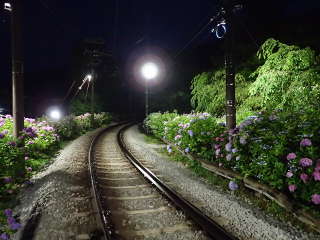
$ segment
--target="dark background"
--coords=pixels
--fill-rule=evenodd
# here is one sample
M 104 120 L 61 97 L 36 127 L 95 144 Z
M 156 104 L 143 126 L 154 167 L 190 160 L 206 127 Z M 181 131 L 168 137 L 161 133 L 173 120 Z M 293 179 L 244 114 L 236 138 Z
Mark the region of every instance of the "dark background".
M 23 40 L 25 67 L 25 94 L 26 116 L 39 116 L 52 104 L 59 102 L 65 97 L 72 82 L 76 80 L 77 87 L 88 70 L 77 64 L 81 50 L 81 44 L 84 39 L 103 39 L 105 43 L 105 50 L 112 59 L 112 68 L 99 73 L 98 84 L 100 94 L 105 97 L 107 111 L 143 111 L 143 102 L 144 90 L 136 70 L 140 57 L 149 54 L 160 56 L 165 74 L 159 83 L 150 86 L 154 98 L 160 108 L 163 92 L 179 93 L 177 91 L 188 92 L 193 75 L 223 64 L 223 40 L 218 40 L 210 31 L 211 27 L 206 28 L 191 42 L 192 37 L 218 12 L 218 1 L 201 0 L 197 1 L 169 0 L 155 1 L 139 0 L 141 1 L 127 0 L 97 1 L 82 0 L 74 1 L 50 0 L 38 0 L 30 1 L 24 0 L 23 5 Z M 319 1 L 308 0 L 304 1 L 298 0 L 264 1 L 244 0 L 244 9 L 237 15 L 236 34 L 236 65 L 255 52 L 265 39 L 273 37 L 288 44 L 296 44 L 302 46 L 309 46 L 319 51 L 320 47 L 319 15 L 320 5 Z M 10 12 L 0 9 L 0 106 L 10 110 L 11 100 Z M 186 99 L 180 102 L 187 112 L 189 107 Z M 110 71 L 116 72 L 116 77 L 110 78 L 106 77 Z M 107 92 L 112 87 L 119 89 L 111 94 Z M 155 105 L 153 110 L 158 110 Z

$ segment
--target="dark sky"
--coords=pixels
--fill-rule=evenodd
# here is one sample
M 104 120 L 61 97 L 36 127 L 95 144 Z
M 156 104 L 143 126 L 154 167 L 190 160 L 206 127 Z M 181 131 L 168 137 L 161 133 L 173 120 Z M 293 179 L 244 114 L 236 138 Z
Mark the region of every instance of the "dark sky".
M 75 46 L 84 38 L 103 38 L 107 44 L 107 48 L 113 55 L 119 63 L 124 63 L 128 60 L 130 55 L 141 43 L 153 45 L 165 50 L 172 58 L 213 15 L 217 12 L 217 0 L 163 0 L 159 1 L 141 0 L 101 0 L 97 1 L 87 0 L 68 1 L 64 0 L 24 0 L 24 9 L 23 24 L 25 72 L 39 72 L 50 69 L 68 68 L 71 62 L 71 53 Z M 243 15 L 244 23 L 251 36 L 247 41 L 256 40 L 259 44 L 263 34 L 268 35 L 270 29 L 276 29 L 284 23 L 288 24 L 292 21 L 293 26 L 301 21 L 307 29 L 313 26 L 315 36 L 319 37 L 319 23 L 320 1 L 314 0 L 270 0 L 266 1 L 250 0 L 244 0 L 245 8 Z M 8 19 L 8 13 L 1 9 L 0 14 L 0 97 L 10 88 L 10 31 Z M 203 34 L 193 41 L 181 55 L 182 57 L 188 49 L 197 47 L 205 42 L 214 44 L 216 40 L 206 29 Z M 283 29 L 279 29 L 276 35 L 281 37 Z M 31 80 L 27 78 L 27 84 L 31 84 Z

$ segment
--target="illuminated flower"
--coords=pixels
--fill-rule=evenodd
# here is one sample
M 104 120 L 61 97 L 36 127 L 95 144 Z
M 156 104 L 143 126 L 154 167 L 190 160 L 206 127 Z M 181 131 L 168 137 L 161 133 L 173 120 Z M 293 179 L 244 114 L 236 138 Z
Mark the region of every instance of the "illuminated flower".
M 315 171 L 314 173 L 313 171 L 313 176 L 315 181 L 320 181 L 320 172 L 319 171 Z
M 232 144 L 230 142 L 225 145 L 225 149 L 226 151 L 231 152 L 232 148 Z
M 190 148 L 188 146 L 184 151 L 187 153 L 189 153 L 190 152 Z
M 288 188 L 290 192 L 294 192 L 297 188 L 296 185 L 292 184 L 291 183 L 288 187 Z
M 183 136 L 179 135 L 176 135 L 175 138 L 175 140 L 177 140 L 181 138 Z
M 232 159 L 232 154 L 227 154 L 226 156 L 226 160 L 229 161 Z
M 300 178 L 305 184 L 309 178 L 309 176 L 307 174 L 303 173 L 300 175 Z
M 188 133 L 190 137 L 193 137 L 194 134 L 192 130 L 188 130 Z
M 240 137 L 240 144 L 245 145 L 247 143 L 246 138 L 242 137 Z
M 236 161 L 239 161 L 241 158 L 241 156 L 237 156 L 236 159 Z
M 221 146 L 219 144 L 215 144 L 214 147 L 215 149 L 219 149 Z
M 312 143 L 310 139 L 306 138 L 305 138 L 301 140 L 300 145 L 301 147 L 310 146 L 312 145 Z
M 9 240 L 9 235 L 7 233 L 3 233 L 0 235 L 0 239 L 5 240 Z
M 311 159 L 307 158 L 302 158 L 299 163 L 300 163 L 300 165 L 304 167 L 308 167 L 312 165 L 312 163 L 313 163 Z
M 9 183 L 12 182 L 12 178 L 10 177 L 4 177 L 4 181 L 5 183 Z
M 238 152 L 238 149 L 234 148 L 232 149 L 232 153 L 234 153 Z
M 294 174 L 290 171 L 288 171 L 286 175 L 287 178 L 291 178 L 293 175 Z
M 215 152 L 216 155 L 219 155 L 221 151 L 221 149 L 217 149 Z
M 230 190 L 234 191 L 238 189 L 239 187 L 237 183 L 233 181 L 230 181 L 228 185 Z
M 11 209 L 5 209 L 4 212 L 5 216 L 8 217 L 12 217 L 12 215 L 13 213 Z
M 320 194 L 313 194 L 312 197 L 312 202 L 317 205 L 320 204 Z
M 5 136 L 5 134 L 1 133 L 0 134 L 0 139 L 4 138 Z M 1 127 L 1 126 L 0 125 L 0 127 Z
M 9 144 L 8 145 L 12 146 L 13 147 L 17 146 L 16 145 L 16 142 L 12 141 L 11 141 L 7 143 Z
M 30 172 L 32 171 L 32 168 L 31 167 L 27 167 L 26 170 Z
M 21 228 L 21 224 L 16 222 L 13 223 L 9 225 L 10 229 L 15 230 L 19 230 L 17 229 Z
M 292 160 L 296 158 L 296 154 L 294 153 L 289 153 L 287 156 L 287 160 Z

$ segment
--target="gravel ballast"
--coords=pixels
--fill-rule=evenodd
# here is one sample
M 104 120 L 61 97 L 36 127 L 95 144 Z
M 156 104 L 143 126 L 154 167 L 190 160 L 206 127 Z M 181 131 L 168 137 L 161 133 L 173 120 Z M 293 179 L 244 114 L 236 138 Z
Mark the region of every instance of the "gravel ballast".
M 244 201 L 230 192 L 230 193 L 223 191 L 220 186 L 215 186 L 196 176 L 188 169 L 180 163 L 171 161 L 165 155 L 158 153 L 159 148 L 164 148 L 166 145 L 152 144 L 145 143 L 144 135 L 140 133 L 137 126 L 133 126 L 125 133 L 125 139 L 132 152 L 138 159 L 142 159 L 150 165 L 156 168 L 158 174 L 162 175 L 162 178 L 167 180 L 169 185 L 187 199 L 206 212 L 206 214 L 212 218 L 225 228 L 232 234 L 242 240 L 249 240 L 253 239 L 258 240 L 320 240 L 320 235 L 305 232 L 296 228 L 289 223 L 283 223 L 264 213 L 251 204 Z
M 87 157 L 90 144 L 92 137 L 100 130 L 95 130 L 84 135 L 69 143 L 58 155 L 47 169 L 35 175 L 31 180 L 33 184 L 23 189 L 18 197 L 20 204 L 16 207 L 14 212 L 19 215 L 23 227 L 14 237 L 14 239 L 56 240 L 73 239 L 90 239 L 97 234 L 97 225 L 92 208 L 89 184 L 88 165 Z

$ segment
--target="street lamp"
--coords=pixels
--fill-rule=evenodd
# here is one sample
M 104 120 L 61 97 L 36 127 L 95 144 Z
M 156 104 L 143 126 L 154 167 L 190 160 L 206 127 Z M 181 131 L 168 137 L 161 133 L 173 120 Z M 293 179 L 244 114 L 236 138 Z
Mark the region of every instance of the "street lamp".
M 142 66 L 141 71 L 142 76 L 145 78 L 145 112 L 146 118 L 148 115 L 149 101 L 148 97 L 149 93 L 148 84 L 147 82 L 157 77 L 159 72 L 158 67 L 155 63 L 151 62 L 147 62 Z

